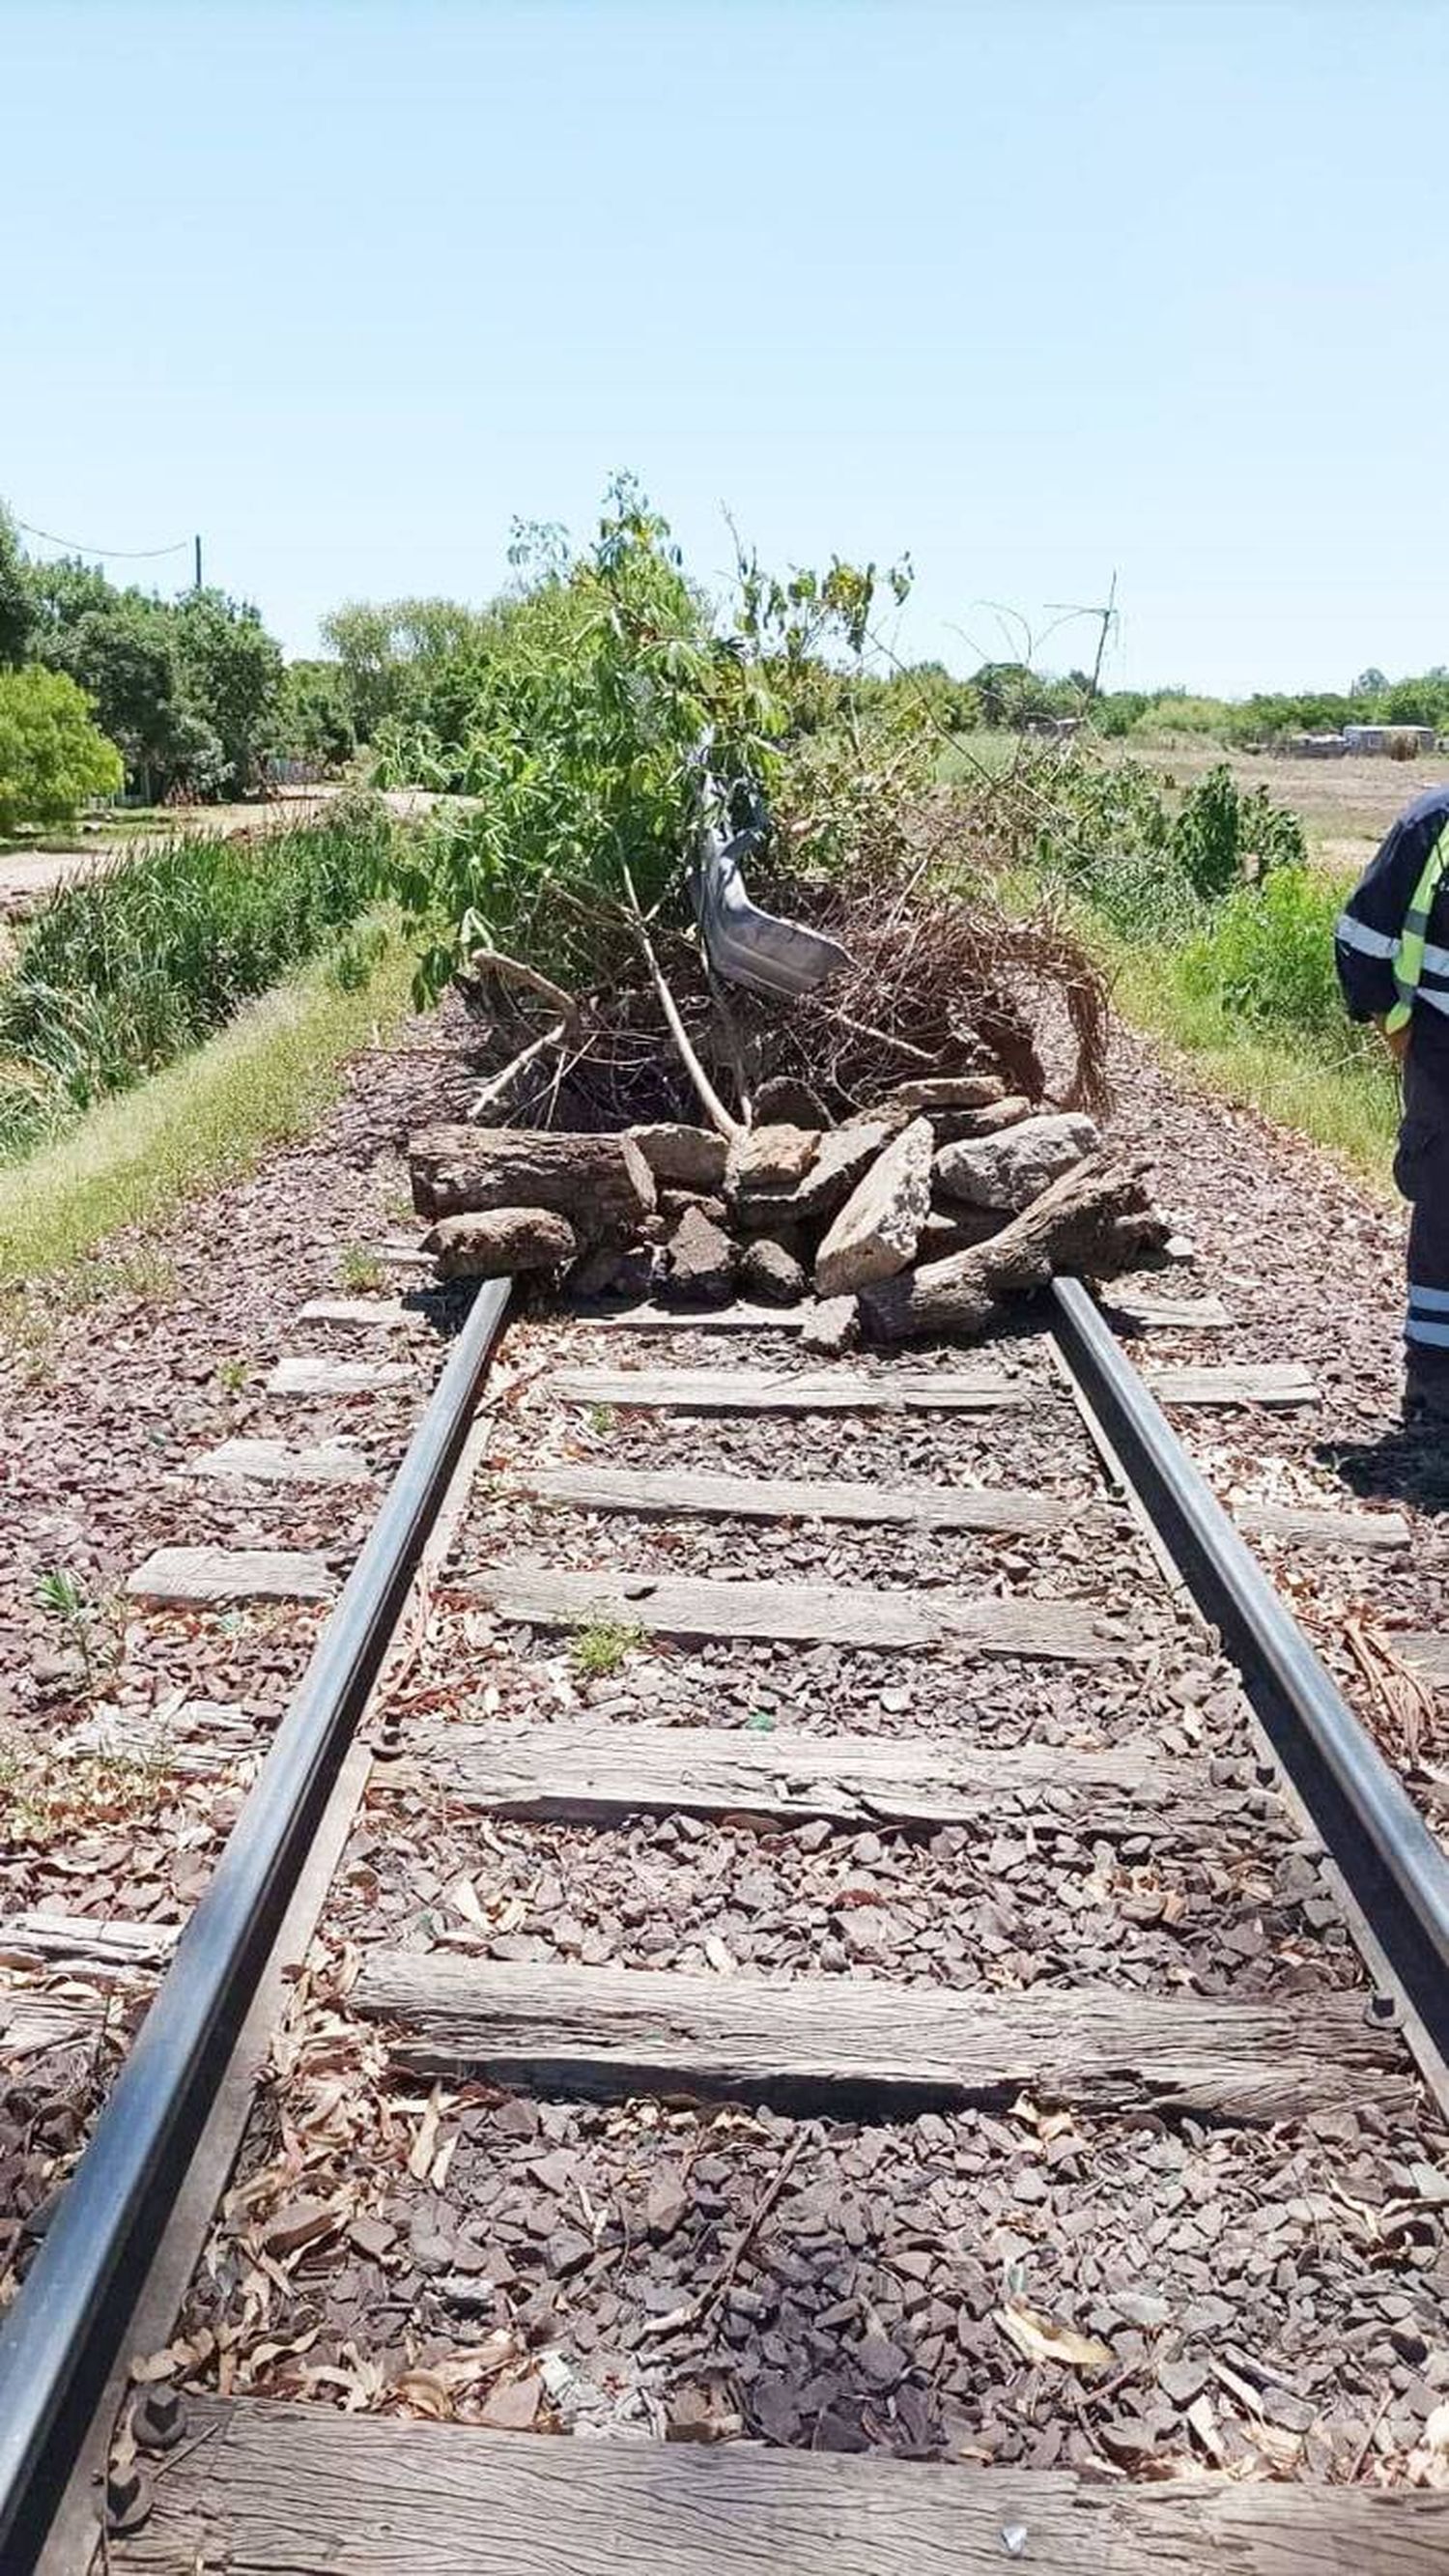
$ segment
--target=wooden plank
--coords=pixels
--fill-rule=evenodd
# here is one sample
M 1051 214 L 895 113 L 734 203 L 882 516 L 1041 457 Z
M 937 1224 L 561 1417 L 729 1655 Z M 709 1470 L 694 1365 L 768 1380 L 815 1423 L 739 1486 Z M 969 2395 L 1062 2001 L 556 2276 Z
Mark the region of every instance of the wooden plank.
M 1393 1511 L 1360 1512 L 1253 1502 L 1230 1505 L 1231 1513 L 1243 1530 L 1297 1544 L 1345 1548 L 1358 1553 L 1381 1553 L 1405 1549 L 1411 1544 L 1411 1527 L 1405 1516 Z
M 632 1371 L 585 1368 L 557 1371 L 545 1384 L 561 1401 L 710 1413 L 846 1411 L 981 1411 L 1021 1405 L 1027 1398 L 1027 1387 L 989 1368 L 933 1372 L 896 1369 L 873 1374 L 837 1364 L 817 1370 L 794 1373 L 729 1370 Z
M 286 1355 L 279 1359 L 266 1381 L 266 1392 L 304 1397 L 349 1396 L 416 1382 L 417 1370 L 410 1362 L 385 1362 Z
M 518 1481 L 531 1497 L 543 1503 L 588 1510 L 627 1512 L 642 1515 L 818 1520 L 924 1528 L 949 1528 L 1026 1533 L 1056 1532 L 1100 1514 L 1100 1506 L 1084 1500 L 1016 1490 L 941 1486 L 883 1488 L 867 1483 L 760 1479 L 700 1472 L 617 1469 L 590 1465 L 526 1469 Z
M 502 1815 L 610 1824 L 631 1813 L 755 1814 L 790 1823 L 822 1818 L 839 1827 L 967 1824 L 1025 1812 L 1039 1837 L 1061 1829 L 1108 1838 L 1216 1831 L 1253 1813 L 1251 1796 L 1211 1782 L 1206 1764 L 1183 1758 L 1167 1763 L 1152 1743 L 1091 1753 L 1048 1745 L 986 1750 L 953 1738 L 816 1737 L 792 1730 L 760 1735 L 746 1730 L 559 1722 L 540 1726 L 468 1725 L 447 1721 L 411 1730 L 406 1748 L 426 1770 L 429 1783 L 460 1802 Z
M 787 1306 L 772 1306 L 739 1302 L 714 1308 L 682 1309 L 643 1303 L 611 1308 L 587 1302 L 571 1303 L 567 1310 L 571 1319 L 590 1326 L 629 1331 L 676 1333 L 699 1330 L 720 1332 L 773 1330 L 789 1332 L 799 1331 L 819 1311 L 814 1301 Z
M 801 1977 L 784 1984 L 754 1977 L 495 1963 L 458 1955 L 377 1950 L 366 1958 L 351 2002 L 366 2015 L 395 2025 L 394 2058 L 401 2068 L 448 2081 L 477 2078 L 608 2099 L 651 2090 L 715 2098 L 765 2098 L 792 2109 L 827 2102 L 972 2104 L 1014 2099 L 1018 2092 L 1099 2112 L 1139 2107 L 1269 2122 L 1367 2103 L 1406 2114 L 1415 2091 L 1401 2039 L 1367 2020 L 1362 1994 L 1248 2002 L 1099 1988 L 1011 1992 L 902 1986 L 864 1978 Z
M 332 1598 L 338 1586 L 323 1557 L 308 1551 L 173 1546 L 157 1549 L 127 1577 L 125 1591 L 133 1599 L 173 1605 L 205 1605 L 263 1599 L 292 1600 L 324 1600 Z
M 270 2576 L 333 2568 L 356 2576 L 614 2576 L 625 2566 L 662 2576 L 996 2576 L 1018 2556 L 1034 2576 L 1200 2576 L 1210 2569 L 1270 2576 L 1442 2576 L 1449 2505 L 1443 2492 L 1258 2480 L 1087 2481 L 1066 2470 L 1036 2471 L 772 2448 L 757 2442 L 592 2441 L 501 2433 L 472 2425 L 340 2413 L 319 2404 L 215 2397 L 187 2388 L 187 2440 L 165 2459 L 148 2519 L 134 2536 L 108 2540 L 108 2565 L 120 2576 L 194 2576 L 201 2568 Z
M 308 1300 L 300 1310 L 300 1321 L 370 1329 L 399 1329 L 421 1311 L 415 1306 L 409 1307 L 400 1299 L 377 1296 L 323 1296 Z
M 360 1451 L 352 1443 L 341 1441 L 294 1448 L 272 1439 L 232 1438 L 189 1462 L 187 1470 L 191 1475 L 279 1484 L 373 1484 L 377 1481 Z
M 1140 1329 L 1219 1330 L 1229 1327 L 1233 1320 L 1226 1305 L 1213 1294 L 1186 1299 L 1161 1296 L 1116 1285 L 1102 1288 L 1100 1301 L 1108 1315 Z
M 935 1649 L 951 1641 L 984 1654 L 1079 1661 L 1101 1661 L 1129 1654 L 1130 1641 L 1113 1633 L 1086 1603 L 1028 1598 L 966 1597 L 944 1591 L 874 1591 L 864 1587 L 715 1580 L 620 1570 L 577 1572 L 520 1564 L 486 1567 L 467 1579 L 464 1589 L 506 1618 L 547 1628 L 572 1627 L 603 1619 L 659 1634 L 700 1639 L 731 1637 L 788 1639 L 872 1648 Z
M 1254 1404 L 1272 1408 L 1317 1404 L 1320 1395 L 1316 1383 L 1297 1363 L 1187 1367 L 1156 1367 L 1143 1371 L 1146 1382 L 1160 1405 L 1235 1406 Z

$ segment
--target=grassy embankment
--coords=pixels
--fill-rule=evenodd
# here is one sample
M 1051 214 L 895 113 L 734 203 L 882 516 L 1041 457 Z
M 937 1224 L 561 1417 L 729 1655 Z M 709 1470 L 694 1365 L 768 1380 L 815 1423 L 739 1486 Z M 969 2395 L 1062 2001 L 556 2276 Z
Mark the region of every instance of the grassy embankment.
M 158 1217 L 187 1193 L 245 1169 L 269 1143 L 305 1128 L 337 1090 L 340 1060 L 406 1014 L 413 959 L 390 918 L 375 908 L 391 827 L 371 812 L 276 837 L 251 852 L 191 841 L 152 851 L 110 876 L 65 889 L 30 928 L 0 993 L 0 1283 L 10 1287 L 79 1264 L 115 1229 Z M 115 1281 L 95 1265 L 71 1277 L 71 1300 Z

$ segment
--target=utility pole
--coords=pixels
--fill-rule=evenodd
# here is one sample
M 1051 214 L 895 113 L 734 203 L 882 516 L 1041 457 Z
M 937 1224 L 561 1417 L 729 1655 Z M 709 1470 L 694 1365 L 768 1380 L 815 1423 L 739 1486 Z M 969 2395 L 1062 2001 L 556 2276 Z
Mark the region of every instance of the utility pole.
M 199 591 L 202 586 L 202 539 L 198 532 L 194 538 L 194 587 Z

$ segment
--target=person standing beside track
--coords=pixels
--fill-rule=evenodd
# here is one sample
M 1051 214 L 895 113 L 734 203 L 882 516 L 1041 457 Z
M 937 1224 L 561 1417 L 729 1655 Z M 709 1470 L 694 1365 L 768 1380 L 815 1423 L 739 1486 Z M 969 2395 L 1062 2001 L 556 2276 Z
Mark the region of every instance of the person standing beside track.
M 1396 820 L 1336 924 L 1334 962 L 1351 1019 L 1378 1023 L 1402 1072 L 1403 1112 L 1393 1170 L 1397 1187 L 1410 1204 L 1404 1420 L 1449 1424 L 1449 832 L 1449 787 L 1435 787 L 1418 797 Z

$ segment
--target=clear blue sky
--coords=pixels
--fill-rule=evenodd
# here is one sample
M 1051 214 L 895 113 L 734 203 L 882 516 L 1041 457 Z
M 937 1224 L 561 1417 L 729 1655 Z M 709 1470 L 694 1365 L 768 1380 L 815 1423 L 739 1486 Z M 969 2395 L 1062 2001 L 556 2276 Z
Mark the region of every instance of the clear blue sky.
M 201 529 L 208 577 L 255 599 L 292 651 L 312 648 L 318 614 L 341 597 L 495 589 L 514 513 L 588 526 L 608 470 L 632 465 L 706 574 L 729 564 L 721 503 L 772 560 L 913 553 L 920 576 L 899 643 L 965 667 L 1003 642 L 988 601 L 1008 602 L 1041 628 L 1050 602 L 1100 599 L 1115 565 L 1124 615 L 1111 676 L 1241 692 L 1449 662 L 1449 520 L 1446 516 L 1449 6 L 1339 0 L 937 0 L 534 0 L 0 1 L 6 241 L 0 302 L 0 491 L 21 518 L 97 546 L 142 548 Z M 1087 648 L 1071 633 L 1043 654 L 1062 667 Z

